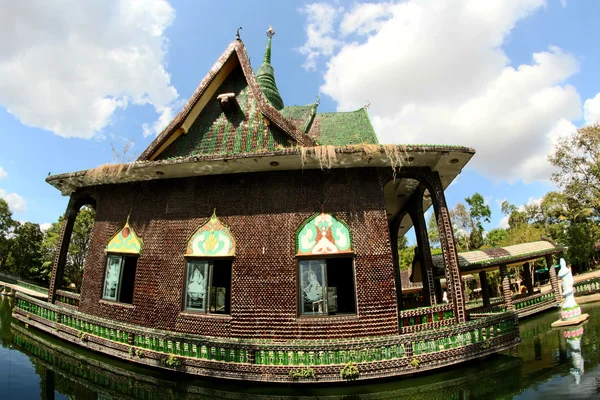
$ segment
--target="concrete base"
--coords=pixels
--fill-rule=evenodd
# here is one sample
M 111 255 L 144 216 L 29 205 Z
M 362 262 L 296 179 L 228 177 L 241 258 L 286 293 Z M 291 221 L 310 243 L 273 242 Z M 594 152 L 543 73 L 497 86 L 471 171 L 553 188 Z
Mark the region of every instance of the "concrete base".
M 559 327 L 575 325 L 580 324 L 580 323 L 585 321 L 589 318 L 589 314 L 581 314 L 581 315 L 574 319 L 565 321 L 561 320 L 557 320 L 550 325 L 554 328 L 555 327 Z

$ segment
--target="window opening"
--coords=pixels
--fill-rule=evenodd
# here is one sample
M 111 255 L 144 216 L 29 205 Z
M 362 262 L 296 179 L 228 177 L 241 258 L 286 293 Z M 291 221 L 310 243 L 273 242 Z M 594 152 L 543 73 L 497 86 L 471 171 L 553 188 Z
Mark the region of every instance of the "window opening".
M 184 309 L 191 311 L 218 314 L 230 314 L 231 292 L 231 274 L 232 260 L 208 260 L 188 259 L 187 264 L 185 294 L 185 302 Z
M 103 294 L 102 298 L 108 300 L 125 303 L 132 304 L 133 300 L 134 285 L 137 262 L 137 256 L 108 255 L 107 260 L 107 266 L 105 276 Z
M 302 315 L 321 315 L 352 314 L 356 313 L 354 271 L 352 258 L 330 258 L 332 259 L 304 260 L 299 261 L 300 271 L 300 299 Z

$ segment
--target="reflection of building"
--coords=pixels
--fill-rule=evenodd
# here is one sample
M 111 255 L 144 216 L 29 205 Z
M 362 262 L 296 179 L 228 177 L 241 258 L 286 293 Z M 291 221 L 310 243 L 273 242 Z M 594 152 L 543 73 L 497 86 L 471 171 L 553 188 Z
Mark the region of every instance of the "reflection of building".
M 503 313 L 467 322 L 453 236 L 444 191 L 473 155 L 473 149 L 455 146 L 379 145 L 365 109 L 344 113 L 316 113 L 318 103 L 285 108 L 275 83 L 271 62 L 271 30 L 263 63 L 254 76 L 243 42 L 235 39 L 217 62 L 181 112 L 132 165 L 112 166 L 48 177 L 48 182 L 70 197 L 47 303 L 21 295 L 14 315 L 21 320 L 31 317 L 29 324 L 86 347 L 138 363 L 182 370 L 192 374 L 261 381 L 291 381 L 289 373 L 305 365 L 314 368 L 319 381 L 340 381 L 340 367 L 353 360 L 358 366 L 362 380 L 424 371 L 486 355 L 511 346 L 519 341 L 514 312 Z M 96 208 L 96 218 L 80 296 L 59 290 L 75 214 L 84 203 Z M 396 242 L 414 224 L 417 233 L 426 295 L 423 309 L 403 308 Z M 439 225 L 449 303 L 443 304 L 434 287 L 432 264 L 423 213 L 432 204 Z M 134 356 L 136 351 L 144 351 L 144 358 Z

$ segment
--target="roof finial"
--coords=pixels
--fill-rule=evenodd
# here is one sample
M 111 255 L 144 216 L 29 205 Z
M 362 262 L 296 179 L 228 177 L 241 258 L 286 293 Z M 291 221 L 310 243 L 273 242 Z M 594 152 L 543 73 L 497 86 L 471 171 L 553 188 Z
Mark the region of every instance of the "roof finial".
M 368 99 L 367 102 L 367 103 L 364 107 L 365 109 L 369 109 L 371 105 L 371 103 Z
M 241 26 L 237 29 L 236 34 L 236 40 L 241 40 L 240 34 L 240 30 L 242 30 L 242 27 Z
M 284 104 L 282 99 L 275 84 L 274 71 L 271 65 L 271 47 L 272 37 L 274 36 L 275 32 L 271 26 L 270 26 L 266 33 L 268 38 L 267 44 L 262 65 L 259 68 L 256 75 L 257 82 L 269 103 L 278 110 L 284 109 Z

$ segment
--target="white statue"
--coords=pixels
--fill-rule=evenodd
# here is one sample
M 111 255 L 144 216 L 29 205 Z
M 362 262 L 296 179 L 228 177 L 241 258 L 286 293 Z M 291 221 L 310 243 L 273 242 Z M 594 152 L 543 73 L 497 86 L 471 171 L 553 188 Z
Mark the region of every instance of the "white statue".
M 557 275 L 562 282 L 562 293 L 565 300 L 561 307 L 561 318 L 563 321 L 575 319 L 581 315 L 581 309 L 575 300 L 573 286 L 573 277 L 571 271 L 567 266 L 565 261 L 562 257 L 560 260 L 560 269 Z

